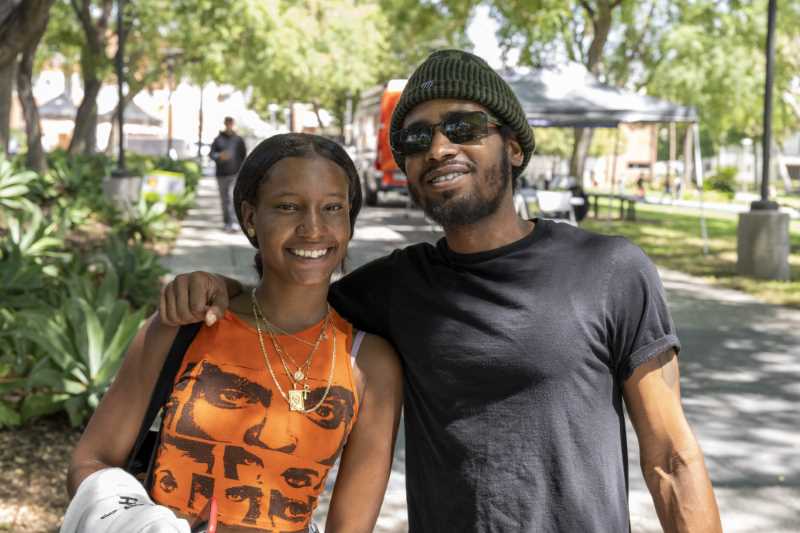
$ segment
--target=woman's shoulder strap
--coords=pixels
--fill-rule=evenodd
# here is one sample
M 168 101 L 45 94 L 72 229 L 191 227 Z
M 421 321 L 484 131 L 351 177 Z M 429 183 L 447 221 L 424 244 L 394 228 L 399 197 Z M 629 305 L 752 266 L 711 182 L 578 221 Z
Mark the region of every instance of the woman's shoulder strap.
M 149 433 L 151 427 L 157 415 L 171 394 L 175 378 L 184 358 L 186 352 L 203 325 L 203 321 L 180 327 L 172 344 L 165 360 L 153 391 L 134 446 L 130 453 L 126 470 L 132 473 L 137 470 L 141 471 L 147 467 L 148 458 L 141 457 L 140 450 Z M 137 465 L 143 458 L 145 464 Z

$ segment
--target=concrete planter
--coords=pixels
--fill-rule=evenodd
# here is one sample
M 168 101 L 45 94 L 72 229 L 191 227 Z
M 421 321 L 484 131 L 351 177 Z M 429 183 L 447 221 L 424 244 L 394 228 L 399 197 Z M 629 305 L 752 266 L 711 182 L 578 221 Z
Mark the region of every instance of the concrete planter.
M 136 205 L 139 201 L 142 187 L 142 177 L 133 175 L 117 175 L 113 174 L 105 178 L 102 183 L 104 194 L 120 209 L 125 212 L 130 212 Z
M 788 260 L 790 248 L 789 237 L 789 215 L 775 210 L 758 210 L 740 214 L 737 233 L 737 272 L 742 275 L 768 280 L 790 280 L 790 272 Z

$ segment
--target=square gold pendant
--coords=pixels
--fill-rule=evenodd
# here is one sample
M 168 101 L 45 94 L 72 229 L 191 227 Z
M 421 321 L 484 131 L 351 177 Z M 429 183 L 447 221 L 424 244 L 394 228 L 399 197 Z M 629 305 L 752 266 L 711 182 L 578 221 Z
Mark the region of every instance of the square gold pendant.
M 305 391 L 301 389 L 294 389 L 288 391 L 289 407 L 291 411 L 301 411 L 305 410 L 304 399 Z

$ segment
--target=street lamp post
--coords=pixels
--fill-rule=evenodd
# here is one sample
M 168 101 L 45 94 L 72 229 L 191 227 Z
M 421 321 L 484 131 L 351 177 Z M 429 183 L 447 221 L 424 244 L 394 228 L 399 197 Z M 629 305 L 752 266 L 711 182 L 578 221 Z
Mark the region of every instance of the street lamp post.
M 772 112 L 772 97 L 775 43 L 774 45 L 777 7 L 777 0 L 769 0 L 768 9 L 768 27 L 766 49 L 766 69 L 764 99 L 762 167 L 760 199 L 751 203 L 751 211 L 740 214 L 737 230 L 737 272 L 743 275 L 772 280 L 787 280 L 791 277 L 788 260 L 789 254 L 789 215 L 779 211 L 777 203 L 769 200 Z
M 772 136 L 772 100 L 774 73 L 775 35 L 775 29 L 777 6 L 777 0 L 769 0 L 768 9 L 768 26 L 766 50 L 766 69 L 763 114 L 762 161 L 760 200 L 752 202 L 751 210 L 778 210 L 778 203 L 769 200 L 770 167 Z
M 115 65 L 117 81 L 118 97 L 117 116 L 119 133 L 118 146 L 118 159 L 116 172 L 118 176 L 125 176 L 127 173 L 125 166 L 124 135 L 124 109 L 125 105 L 123 88 L 124 80 L 124 49 L 125 39 L 124 16 L 125 0 L 118 0 L 117 11 L 117 31 L 118 45 L 115 57 Z
M 110 179 L 103 180 L 103 189 L 106 195 L 119 207 L 125 211 L 131 211 L 133 207 L 139 200 L 142 178 L 131 173 L 126 168 L 125 162 L 124 131 L 124 77 L 125 73 L 124 56 L 124 49 L 126 34 L 124 20 L 125 0 L 117 0 L 117 33 L 118 45 L 115 60 L 115 67 L 117 80 L 118 102 L 116 115 L 119 131 L 117 167 L 111 173 Z
M 167 151 L 166 156 L 171 159 L 173 147 L 173 99 L 175 79 L 175 71 L 176 61 L 183 56 L 183 50 L 176 48 L 171 48 L 166 50 L 165 61 L 167 67 L 168 77 L 168 98 L 167 137 Z

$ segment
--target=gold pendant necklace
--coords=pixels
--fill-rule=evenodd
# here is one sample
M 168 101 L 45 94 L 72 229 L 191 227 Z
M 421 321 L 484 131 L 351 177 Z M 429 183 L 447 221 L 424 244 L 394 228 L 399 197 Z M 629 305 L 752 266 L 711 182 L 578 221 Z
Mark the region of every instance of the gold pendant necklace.
M 293 375 L 289 372 L 286 363 L 277 347 L 279 343 L 273 343 L 277 354 L 283 365 L 292 387 L 286 394 L 281 386 L 272 368 L 264 343 L 261 328 L 261 323 L 263 316 L 256 298 L 255 287 L 251 293 L 251 298 L 260 348 L 270 374 L 280 394 L 288 404 L 291 412 L 309 413 L 314 412 L 323 404 L 330 390 L 334 374 L 336 355 L 336 333 L 332 333 L 332 358 L 331 367 L 326 388 L 319 402 L 309 409 L 305 409 L 305 402 L 310 392 L 308 385 L 304 383 L 300 389 L 298 383 L 292 379 Z M 327 316 L 322 328 L 324 332 L 329 322 Z M 271 335 L 274 341 L 278 340 Z
M 325 334 L 330 318 L 330 306 L 328 305 L 324 321 L 316 340 L 313 344 L 299 337 L 291 334 L 279 328 L 267 320 L 260 306 L 256 305 L 260 319 L 265 324 L 265 328 L 272 341 L 273 346 L 280 358 L 287 376 L 295 382 L 301 382 L 305 379 L 315 353 L 319 346 L 321 340 L 325 338 Z M 298 364 L 294 358 L 283 349 L 273 333 L 273 329 L 280 331 L 284 334 L 312 347 L 306 359 L 302 364 Z M 293 364 L 296 370 L 292 371 L 288 368 L 287 360 Z

